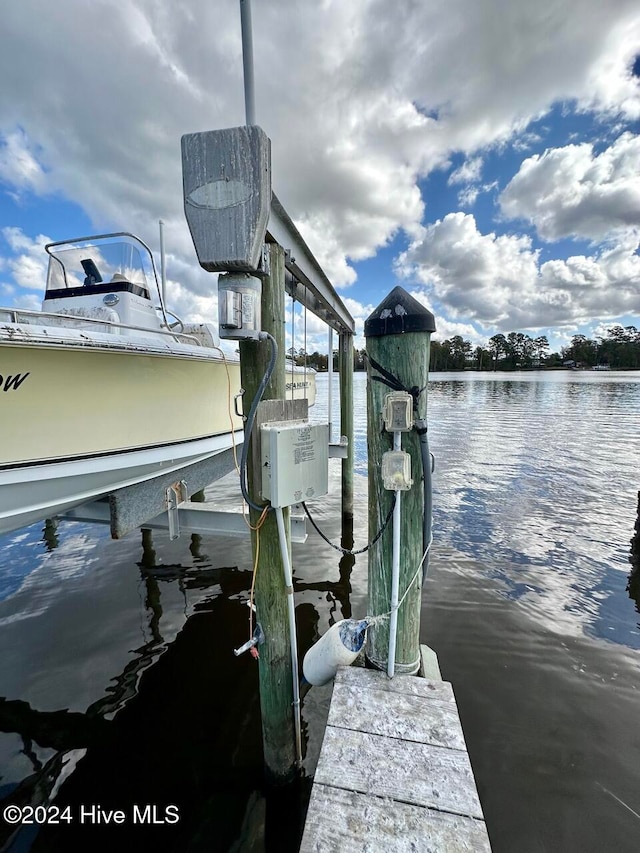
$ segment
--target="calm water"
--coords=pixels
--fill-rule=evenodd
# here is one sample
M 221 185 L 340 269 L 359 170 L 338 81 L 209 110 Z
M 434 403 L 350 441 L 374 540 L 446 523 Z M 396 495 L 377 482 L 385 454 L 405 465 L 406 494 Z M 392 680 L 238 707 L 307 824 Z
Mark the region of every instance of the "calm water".
M 640 848 L 640 650 L 639 579 L 629 576 L 639 485 L 640 374 L 558 373 L 432 375 L 429 390 L 430 436 L 437 463 L 435 483 L 435 547 L 423 598 L 423 640 L 437 650 L 444 676 L 453 683 L 495 853 L 579 851 L 634 853 Z M 314 688 L 304 699 L 307 780 L 283 793 L 264 789 L 255 661 L 231 653 L 245 639 L 251 564 L 249 542 L 184 536 L 172 544 L 161 534 L 143 542 L 138 532 L 114 543 L 104 528 L 69 522 L 44 532 L 41 524 L 0 539 L 0 728 L 0 792 L 3 802 L 69 804 L 75 822 L 16 834 L 0 820 L 0 851 L 110 850 L 133 843 L 153 844 L 157 851 L 296 851 L 311 776 L 321 743 L 332 688 Z M 366 557 L 359 557 L 351 573 L 314 533 L 293 551 L 301 651 L 336 619 L 366 613 Z M 355 375 L 356 448 L 356 546 L 366 541 L 366 460 L 364 375 Z M 131 826 L 132 805 L 179 806 L 177 825 Z M 333 494 L 315 509 L 319 522 L 334 539 L 339 538 L 339 466 L 332 462 Z M 78 826 L 80 805 L 125 810 L 125 826 Z M 314 420 L 326 415 L 326 377 L 322 376 Z M 228 499 L 236 492 L 228 481 L 213 490 Z

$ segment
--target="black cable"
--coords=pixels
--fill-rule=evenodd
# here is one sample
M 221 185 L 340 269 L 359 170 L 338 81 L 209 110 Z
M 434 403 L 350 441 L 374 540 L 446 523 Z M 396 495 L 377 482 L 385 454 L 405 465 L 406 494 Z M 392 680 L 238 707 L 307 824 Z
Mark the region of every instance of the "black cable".
M 271 343 L 272 352 L 270 362 L 253 400 L 245 426 L 245 434 L 240 465 L 240 484 L 243 498 L 250 507 L 259 512 L 264 512 L 265 506 L 269 506 L 269 512 L 274 508 L 269 505 L 257 505 L 250 499 L 246 482 L 246 465 L 249 447 L 256 411 L 266 387 L 271 378 L 277 360 L 278 348 L 275 338 L 267 332 L 260 332 L 260 340 L 268 339 Z
M 427 386 L 422 387 L 416 386 L 408 388 L 393 374 L 387 370 L 369 355 L 365 352 L 365 356 L 373 368 L 379 372 L 382 376 L 371 376 L 371 380 L 380 382 L 395 391 L 403 391 L 409 394 L 413 400 L 413 407 L 417 416 L 418 406 L 418 399 Z
M 383 534 L 389 523 L 392 517 L 396 501 L 396 495 L 394 491 L 392 498 L 391 506 L 382 526 L 373 539 L 364 547 L 358 550 L 349 550 L 337 545 L 329 540 L 329 539 L 320 529 L 311 515 L 305 502 L 302 502 L 302 506 L 313 527 L 323 540 L 333 548 L 344 555 L 354 556 L 365 552 L 377 542 Z

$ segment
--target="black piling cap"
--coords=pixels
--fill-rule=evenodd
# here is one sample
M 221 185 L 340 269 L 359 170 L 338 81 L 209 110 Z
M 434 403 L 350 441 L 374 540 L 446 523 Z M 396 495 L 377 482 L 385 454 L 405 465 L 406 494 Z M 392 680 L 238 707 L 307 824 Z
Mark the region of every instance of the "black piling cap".
M 411 332 L 426 332 L 431 333 L 436 331 L 435 319 L 432 313 L 402 288 L 397 285 L 365 321 L 364 328 L 364 337 L 372 337 Z

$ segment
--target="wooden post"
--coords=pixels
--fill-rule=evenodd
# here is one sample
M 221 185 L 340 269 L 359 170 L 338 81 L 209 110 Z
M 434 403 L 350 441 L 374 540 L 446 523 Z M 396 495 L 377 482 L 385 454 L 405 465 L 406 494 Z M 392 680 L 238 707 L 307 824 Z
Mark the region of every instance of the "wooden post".
M 365 321 L 365 336 L 367 340 L 367 381 L 369 524 L 369 540 L 373 538 L 380 529 L 391 508 L 393 493 L 384 489 L 381 474 L 382 454 L 393 448 L 393 435 L 384 430 L 381 417 L 385 398 L 393 389 L 371 377 L 382 375 L 370 363 L 371 358 L 398 379 L 407 390 L 415 386 L 422 390 L 418 397 L 418 416 L 426 419 L 430 334 L 436 329 L 433 315 L 401 288 L 397 286 Z M 410 453 L 413 487 L 402 493 L 399 598 L 403 596 L 419 565 L 423 554 L 423 528 L 424 506 L 422 465 L 418 435 L 414 431 L 402 434 L 402 449 Z M 419 638 L 422 576 L 420 572 L 398 613 L 395 672 L 412 674 L 418 671 L 420 660 Z M 392 526 L 390 522 L 383 535 L 368 553 L 369 613 L 373 615 L 388 613 L 390 609 L 392 560 Z M 376 668 L 386 670 L 389 647 L 389 622 L 388 618 L 368 631 L 367 658 Z
M 259 648 L 259 679 L 265 770 L 267 780 L 278 785 L 291 781 L 295 773 L 295 748 L 292 705 L 293 699 L 287 600 L 275 513 L 270 512 L 260 530 L 260 547 L 255 590 L 256 616 L 265 634 L 265 641 Z M 276 244 L 268 244 L 270 259 L 270 276 L 263 280 L 261 305 L 262 315 L 262 330 L 271 333 L 278 345 L 278 358 L 275 369 L 262 399 L 285 399 L 284 250 Z M 242 386 L 245 390 L 245 408 L 247 412 L 269 363 L 271 351 L 269 342 L 240 341 Z M 262 504 L 257 471 L 248 463 L 248 493 L 255 503 Z M 289 540 L 289 508 L 284 510 L 286 532 Z M 250 515 L 252 526 L 256 525 L 260 514 L 252 509 Z M 252 554 L 256 554 L 256 532 L 252 531 Z M 254 436 L 259 428 L 256 422 Z
M 339 335 L 339 367 L 341 436 L 346 436 L 348 440 L 348 450 L 347 457 L 342 459 L 342 547 L 349 549 L 353 548 L 353 490 L 354 456 L 353 401 L 353 379 L 354 363 L 353 336 L 344 332 Z

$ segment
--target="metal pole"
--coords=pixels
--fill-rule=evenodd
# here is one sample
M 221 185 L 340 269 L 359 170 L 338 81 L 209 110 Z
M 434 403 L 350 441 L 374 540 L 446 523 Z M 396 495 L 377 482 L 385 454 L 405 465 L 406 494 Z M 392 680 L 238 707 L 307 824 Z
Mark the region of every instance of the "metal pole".
M 348 453 L 347 458 L 342 458 L 342 476 L 341 480 L 342 500 L 342 530 L 341 541 L 342 547 L 349 549 L 353 547 L 353 483 L 355 450 L 354 445 L 353 379 L 354 359 L 353 336 L 344 331 L 339 336 L 340 409 L 340 435 L 347 438 Z
M 255 109 L 254 86 L 253 59 L 252 25 L 251 18 L 251 4 L 250 0 L 240 0 L 240 4 L 242 39 L 244 82 L 246 125 L 249 126 L 255 125 Z
M 287 604 L 290 638 L 290 648 L 292 672 L 292 682 L 294 719 L 296 746 L 296 758 L 300 767 L 303 759 L 302 752 L 301 718 L 298 667 L 298 659 L 294 595 L 292 573 L 289 555 L 289 550 L 284 521 L 282 507 L 276 507 L 275 511 L 283 566 L 285 589 L 287 596 Z
M 391 610 L 389 630 L 389 646 L 387 668 L 387 673 L 390 678 L 394 677 L 395 671 L 395 658 L 397 634 L 399 590 L 400 557 L 401 521 L 401 497 L 402 493 L 399 489 L 395 494 L 396 500 L 393 513 L 393 523 L 391 593 L 390 606 Z M 401 432 L 395 431 L 393 435 L 393 450 L 401 450 Z
M 161 296 L 163 305 L 163 309 L 166 305 L 166 262 L 164 240 L 164 222 L 160 218 L 159 223 L 160 249 L 161 269 Z
M 333 402 L 332 387 L 333 365 L 333 331 L 332 327 L 329 327 L 328 344 L 328 363 L 327 367 L 328 371 L 328 412 L 329 434 L 329 441 L 331 441 L 333 428 L 332 417 Z

